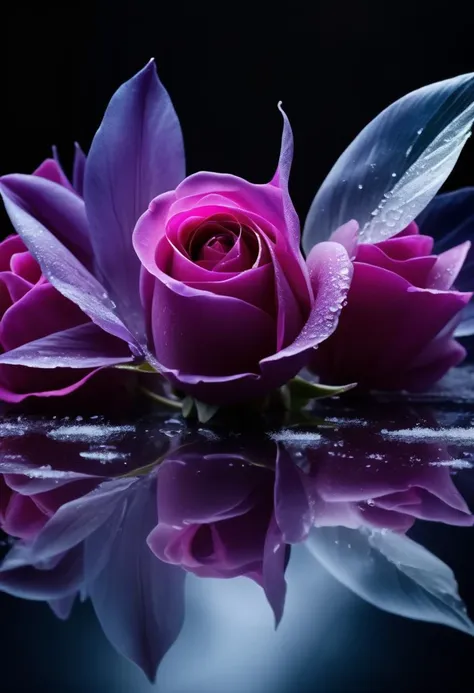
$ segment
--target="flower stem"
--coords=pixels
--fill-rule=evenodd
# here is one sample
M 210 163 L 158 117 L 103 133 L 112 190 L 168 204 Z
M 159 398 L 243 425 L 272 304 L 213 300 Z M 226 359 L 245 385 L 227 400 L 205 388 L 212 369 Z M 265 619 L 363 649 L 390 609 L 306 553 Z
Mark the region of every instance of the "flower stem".
M 153 392 L 144 387 L 140 387 L 140 391 L 146 396 L 164 405 L 178 410 L 182 410 L 182 402 L 168 398 Z

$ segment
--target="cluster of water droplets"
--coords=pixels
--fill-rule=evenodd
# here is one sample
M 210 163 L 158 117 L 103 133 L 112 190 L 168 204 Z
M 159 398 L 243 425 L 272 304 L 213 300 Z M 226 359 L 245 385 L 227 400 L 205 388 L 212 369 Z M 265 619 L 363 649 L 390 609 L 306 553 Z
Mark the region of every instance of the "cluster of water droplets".
M 394 171 L 389 174 L 391 178 L 398 179 L 394 186 L 384 193 L 379 203 L 371 213 L 372 218 L 365 223 L 360 233 L 360 238 L 365 242 L 376 242 L 396 234 L 408 225 L 426 206 L 442 185 L 451 171 L 466 141 L 470 135 L 473 114 L 463 113 L 429 143 L 417 159 L 406 168 L 402 165 L 400 173 Z M 414 144 L 406 150 L 406 161 L 410 158 Z M 424 129 L 420 128 L 417 132 L 418 137 L 422 135 Z

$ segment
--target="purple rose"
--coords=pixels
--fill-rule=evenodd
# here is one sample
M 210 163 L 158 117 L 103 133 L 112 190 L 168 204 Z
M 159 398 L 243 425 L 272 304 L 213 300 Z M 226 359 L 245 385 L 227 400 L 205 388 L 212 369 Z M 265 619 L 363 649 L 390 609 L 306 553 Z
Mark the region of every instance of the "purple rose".
M 262 395 L 288 381 L 306 364 L 310 351 L 333 331 L 350 282 L 351 266 L 345 249 L 337 243 L 323 243 L 314 248 L 306 264 L 299 250 L 299 231 L 293 210 L 290 221 L 286 213 L 290 201 L 276 181 L 266 185 L 255 185 L 237 177 L 210 173 L 200 173 L 188 178 L 173 191 L 157 197 L 139 221 L 134 233 L 135 248 L 145 269 L 142 276 L 142 298 L 148 321 L 150 339 L 155 356 L 175 385 L 203 400 L 220 404 Z
M 34 340 L 89 322 L 87 316 L 73 303 L 64 297 L 44 279 L 39 266 L 18 236 L 10 236 L 0 244 L 0 345 L 2 354 Z M 0 398 L 9 402 L 19 402 L 31 395 L 41 396 L 60 395 L 71 392 L 82 385 L 91 376 L 91 371 L 64 369 L 32 369 L 22 366 L 0 364 Z
M 461 362 L 465 356 L 465 350 L 452 336 L 461 316 L 461 312 L 471 298 L 471 293 L 455 291 L 452 287 L 461 269 L 470 246 L 469 241 L 438 255 L 432 253 L 433 238 L 420 234 L 417 224 L 413 222 L 395 237 L 371 245 L 363 243 L 356 247 L 353 279 L 337 330 L 312 356 L 311 367 L 324 381 L 334 383 L 357 382 L 361 388 L 370 389 L 422 391 L 429 388 L 451 368 Z
M 39 266 L 28 250 L 19 236 L 11 236 L 0 243 L 0 353 L 4 354 L 41 338 L 54 336 L 59 333 L 63 335 L 80 325 L 85 332 L 90 327 L 94 330 L 90 320 L 74 303 L 63 296 L 43 277 Z M 44 368 L 31 368 L 20 365 L 12 365 L 0 363 L 0 399 L 13 403 L 20 402 L 30 396 L 42 397 L 59 396 L 71 393 L 86 383 L 98 369 L 51 368 L 46 362 Z M 113 337 L 104 332 L 101 337 L 104 342 L 115 341 Z
M 334 331 L 351 280 L 352 266 L 342 242 L 351 232 L 346 220 L 357 219 L 363 243 L 375 243 L 396 235 L 421 213 L 451 172 L 473 122 L 474 80 L 469 74 L 423 88 L 406 96 L 383 112 L 356 138 L 325 180 L 312 205 L 304 233 L 305 261 L 301 253 L 299 221 L 287 191 L 293 151 L 292 131 L 285 115 L 278 170 L 269 185 L 254 185 L 233 176 L 201 172 L 186 179 L 183 138 L 177 115 L 152 62 L 119 88 L 110 101 L 86 159 L 81 153 L 76 157 L 74 184 L 71 188 L 56 160 L 48 160 L 33 177 L 14 173 L 0 178 L 0 191 L 12 223 L 39 264 L 43 274 L 62 295 L 76 304 L 93 322 L 46 336 L 0 355 L 0 363 L 43 368 L 45 364 L 80 369 L 147 361 L 181 390 L 212 404 L 225 404 L 263 396 L 292 378 Z M 459 348 L 439 334 L 463 297 L 445 290 L 446 278 L 439 285 L 442 291 L 436 298 L 443 319 L 424 319 L 400 350 L 398 325 L 393 327 L 384 359 L 390 367 L 393 352 L 408 370 L 418 369 L 418 387 L 422 386 L 424 367 L 440 360 L 451 363 L 459 358 Z M 401 310 L 397 287 L 407 281 L 411 315 L 435 299 L 434 289 L 393 274 L 372 292 L 392 302 L 387 312 Z M 356 334 L 374 331 L 374 321 L 366 316 Z M 371 275 L 384 269 L 371 260 Z M 342 376 L 337 368 L 337 381 L 354 380 Z M 117 339 L 104 340 L 101 330 Z

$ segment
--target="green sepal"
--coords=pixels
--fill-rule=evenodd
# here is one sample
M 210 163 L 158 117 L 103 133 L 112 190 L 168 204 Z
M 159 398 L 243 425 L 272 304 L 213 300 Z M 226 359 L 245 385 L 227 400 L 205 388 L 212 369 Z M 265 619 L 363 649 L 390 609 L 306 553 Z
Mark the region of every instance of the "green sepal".
M 289 409 L 293 410 L 298 409 L 304 406 L 309 402 L 313 400 L 334 397 L 345 393 L 356 387 L 357 383 L 353 383 L 341 386 L 333 386 L 310 382 L 298 376 L 296 376 L 285 385 L 285 399 L 289 404 Z
M 212 419 L 219 409 L 219 405 L 213 405 L 202 402 L 187 395 L 182 402 L 182 416 L 189 419 L 195 410 L 199 422 L 204 424 L 209 422 Z
M 157 374 L 158 372 L 147 362 L 145 361 L 140 363 L 134 364 L 118 364 L 115 368 L 132 371 L 146 373 L 152 373 Z

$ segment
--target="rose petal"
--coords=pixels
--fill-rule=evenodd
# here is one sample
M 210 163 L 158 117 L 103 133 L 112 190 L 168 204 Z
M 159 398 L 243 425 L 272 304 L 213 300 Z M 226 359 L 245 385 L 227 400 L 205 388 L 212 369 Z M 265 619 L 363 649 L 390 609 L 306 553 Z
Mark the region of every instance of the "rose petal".
M 468 241 L 464 243 L 440 254 L 437 259 L 436 263 L 431 272 L 427 288 L 442 290 L 449 290 L 455 282 L 463 267 L 471 247 L 471 242 Z
M 58 184 L 69 190 L 74 191 L 57 158 L 49 158 L 42 162 L 42 164 L 33 172 L 33 176 L 37 176 Z M 55 155 L 56 157 L 56 152 L 54 150 Z
M 352 264 L 344 247 L 337 243 L 327 242 L 316 245 L 307 260 L 308 268 L 315 297 L 308 320 L 294 342 L 281 351 L 261 361 L 264 372 L 273 367 L 273 363 L 287 359 L 317 346 L 331 335 L 336 328 L 341 310 L 350 285 L 352 274 Z
M 214 294 L 186 286 L 163 275 L 155 279 L 152 322 L 155 355 L 159 362 L 167 368 L 196 376 L 227 376 L 246 373 L 254 368 L 260 359 L 275 350 L 275 324 L 270 316 L 258 308 L 235 298 Z M 176 324 L 177 314 L 180 319 L 178 331 Z
M 36 287 L 28 292 L 24 297 L 12 305 L 4 315 L 0 325 L 0 342 L 7 351 L 19 347 L 26 343 L 78 325 L 84 323 L 87 319 L 83 312 L 62 295 L 51 285 L 46 283 Z
M 370 387 L 384 388 L 401 374 L 405 373 L 409 364 L 420 352 L 463 307 L 469 300 L 469 294 L 419 289 L 410 285 L 405 279 L 381 268 L 356 262 L 347 308 L 342 314 L 337 334 L 317 351 L 314 356 L 315 369 L 323 379 L 332 382 L 357 382 L 363 386 L 367 381 Z
M 437 262 L 436 256 L 415 257 L 408 259 L 394 259 L 386 254 L 379 246 L 383 244 L 374 245 L 362 244 L 358 247 L 356 261 L 369 265 L 373 265 L 384 269 L 404 278 L 411 284 L 420 288 L 429 288 L 431 273 Z

